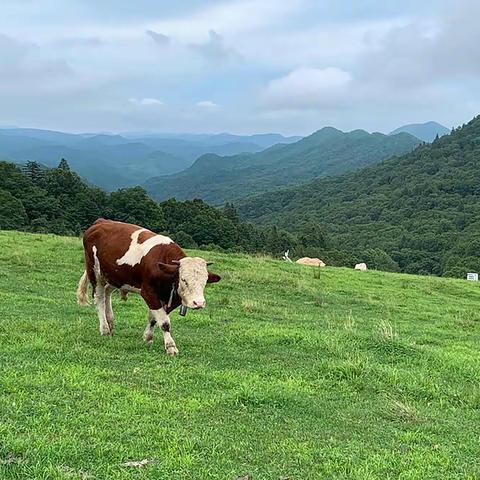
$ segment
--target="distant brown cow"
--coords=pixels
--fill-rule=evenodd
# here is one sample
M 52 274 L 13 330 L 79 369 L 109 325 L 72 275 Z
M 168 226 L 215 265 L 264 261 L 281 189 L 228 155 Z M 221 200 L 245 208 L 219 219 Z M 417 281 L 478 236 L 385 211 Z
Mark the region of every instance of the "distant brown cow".
M 88 304 L 87 293 L 88 283 L 91 283 L 102 335 L 111 335 L 114 327 L 114 318 L 111 301 L 111 294 L 116 289 L 120 289 L 122 293 L 129 292 L 140 293 L 149 308 L 149 316 L 143 339 L 149 343 L 153 340 L 153 331 L 156 324 L 163 330 L 165 350 L 170 355 L 176 355 L 178 351 L 170 332 L 170 319 L 168 314 L 180 305 L 194 309 L 205 308 L 204 286 L 208 283 L 219 282 L 220 276 L 207 272 L 207 261 L 198 257 L 188 257 L 176 243 L 168 237 L 156 234 L 140 226 L 102 219 L 98 219 L 84 234 L 83 239 L 86 269 L 78 284 L 77 295 L 78 303 L 82 305 Z
M 326 266 L 324 262 L 318 258 L 317 258 L 304 257 L 297 260 L 296 263 L 299 264 L 307 265 L 311 266 L 324 267 Z

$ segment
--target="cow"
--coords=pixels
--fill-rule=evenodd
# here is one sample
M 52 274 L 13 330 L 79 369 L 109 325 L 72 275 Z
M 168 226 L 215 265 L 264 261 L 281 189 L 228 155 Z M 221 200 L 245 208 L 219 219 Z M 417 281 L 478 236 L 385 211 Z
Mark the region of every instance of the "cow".
M 324 262 L 318 258 L 302 257 L 295 262 L 298 264 L 307 265 L 311 266 L 324 267 L 326 266 Z
M 355 270 L 366 271 L 368 269 L 366 263 L 357 263 L 354 268 Z
M 112 310 L 111 295 L 114 290 L 119 289 L 123 297 L 128 292 L 138 293 L 142 296 L 149 310 L 147 323 L 143 337 L 146 343 L 152 343 L 155 324 L 163 331 L 165 351 L 169 355 L 178 355 L 178 350 L 170 332 L 170 321 L 169 314 L 180 305 L 193 309 L 205 308 L 204 286 L 208 283 L 216 283 L 221 277 L 207 270 L 208 263 L 200 257 L 190 257 L 169 237 L 155 233 L 139 226 L 100 218 L 84 232 L 83 241 L 85 260 L 85 270 L 78 284 L 77 293 L 77 300 L 80 305 L 88 305 L 88 283 L 92 285 L 94 302 L 97 310 L 101 335 L 112 335 L 114 326 L 114 315 Z

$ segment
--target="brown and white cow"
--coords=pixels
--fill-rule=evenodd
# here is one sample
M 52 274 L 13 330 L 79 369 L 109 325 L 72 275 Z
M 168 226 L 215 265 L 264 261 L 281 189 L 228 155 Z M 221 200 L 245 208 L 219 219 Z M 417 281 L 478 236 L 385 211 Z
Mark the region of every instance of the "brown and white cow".
M 77 290 L 77 300 L 80 305 L 88 305 L 87 292 L 89 281 L 93 288 L 93 295 L 100 323 L 100 334 L 111 335 L 114 327 L 114 317 L 112 309 L 111 294 L 116 289 L 120 289 L 122 293 L 129 292 L 140 293 L 150 310 L 144 335 L 144 340 L 149 343 L 153 341 L 153 331 L 156 324 L 163 330 L 165 350 L 170 355 L 176 355 L 178 351 L 170 332 L 170 322 L 169 313 L 181 305 L 194 309 L 205 308 L 204 286 L 208 283 L 219 282 L 220 276 L 207 272 L 207 261 L 198 257 L 188 257 L 182 249 L 171 239 L 136 225 L 102 219 L 98 219 L 84 234 L 83 239 L 86 269 L 79 282 Z

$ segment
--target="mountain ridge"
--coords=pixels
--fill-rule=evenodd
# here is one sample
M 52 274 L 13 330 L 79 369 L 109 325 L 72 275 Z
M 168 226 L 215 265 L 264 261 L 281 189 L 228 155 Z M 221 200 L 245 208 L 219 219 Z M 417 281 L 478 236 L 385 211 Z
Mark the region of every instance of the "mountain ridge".
M 397 128 L 388 134 L 393 135 L 403 132 L 408 133 L 422 140 L 427 142 L 431 142 L 438 136 L 440 137 L 449 133 L 451 133 L 449 129 L 435 121 L 431 121 L 423 123 L 416 123 L 404 125 Z
M 143 185 L 153 198 L 161 200 L 171 197 L 186 199 L 198 197 L 214 204 L 220 204 L 253 194 L 282 187 L 291 184 L 298 183 L 321 176 L 338 175 L 371 163 L 375 163 L 393 155 L 404 153 L 413 149 L 420 143 L 418 139 L 406 133 L 390 136 L 379 133 L 369 133 L 363 130 L 344 132 L 333 127 L 324 127 L 310 135 L 290 144 L 278 144 L 257 153 L 240 154 L 233 156 L 205 155 L 200 157 L 188 168 L 175 174 L 150 179 Z
M 17 163 L 24 163 L 28 161 L 36 161 L 51 167 L 56 166 L 61 158 L 66 158 L 72 169 L 79 173 L 88 182 L 109 190 L 137 185 L 154 176 L 178 172 L 188 167 L 201 155 L 209 152 L 221 154 L 237 154 L 241 152 L 257 152 L 278 139 L 283 139 L 287 142 L 297 137 L 286 138 L 278 134 L 266 134 L 258 136 L 237 136 L 226 134 L 220 136 L 204 135 L 201 142 L 197 140 L 163 138 L 156 136 L 127 138 L 118 134 L 93 133 L 77 134 L 47 130 L 15 127 L 0 129 L 0 157 Z

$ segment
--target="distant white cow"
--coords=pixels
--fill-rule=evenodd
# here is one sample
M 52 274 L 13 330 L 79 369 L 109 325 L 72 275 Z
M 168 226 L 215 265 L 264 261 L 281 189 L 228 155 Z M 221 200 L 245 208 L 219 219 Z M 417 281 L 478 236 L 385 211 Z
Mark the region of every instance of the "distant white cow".
M 298 264 L 313 266 L 321 267 L 325 267 L 326 265 L 321 259 L 317 258 L 304 257 L 299 259 L 295 262 Z
M 367 266 L 366 263 L 359 263 L 355 265 L 355 270 L 365 271 L 367 270 Z

